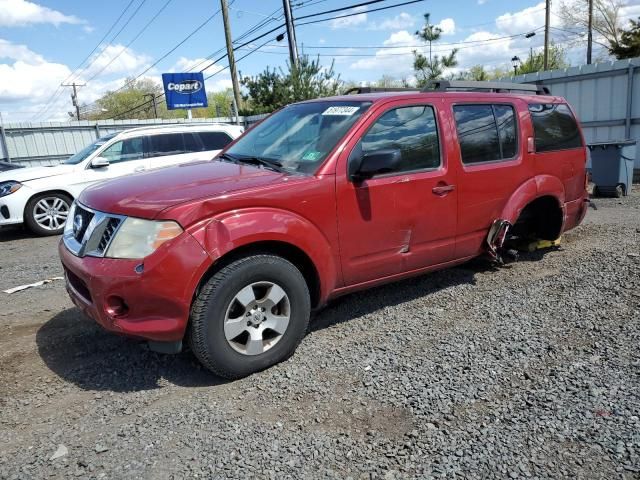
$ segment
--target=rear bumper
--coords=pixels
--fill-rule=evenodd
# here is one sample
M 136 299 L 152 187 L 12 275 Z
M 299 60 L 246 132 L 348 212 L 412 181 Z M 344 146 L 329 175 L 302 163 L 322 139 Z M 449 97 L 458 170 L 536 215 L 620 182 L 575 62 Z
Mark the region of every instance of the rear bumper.
M 87 315 L 107 330 L 124 335 L 162 342 L 174 342 L 182 339 L 187 325 L 193 294 L 200 278 L 209 262 L 207 254 L 192 236 L 185 233 L 174 241 L 168 242 L 143 261 L 89 257 L 76 257 L 60 242 L 59 253 L 65 272 L 67 290 L 74 304 Z M 113 306 L 119 298 L 127 306 L 125 314 L 114 311 Z M 143 273 L 136 273 L 136 267 L 143 264 Z
M 586 192 L 584 196 L 576 200 L 565 203 L 564 231 L 570 230 L 581 224 L 586 215 L 589 204 L 589 198 Z

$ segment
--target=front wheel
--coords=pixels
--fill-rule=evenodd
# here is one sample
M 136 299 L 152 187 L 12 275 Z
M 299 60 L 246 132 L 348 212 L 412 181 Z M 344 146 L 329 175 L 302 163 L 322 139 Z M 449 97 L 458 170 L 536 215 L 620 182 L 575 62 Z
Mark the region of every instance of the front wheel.
M 25 222 L 29 229 L 35 234 L 40 236 L 57 235 L 63 232 L 65 223 L 69 213 L 72 202 L 71 198 L 64 194 L 55 192 L 37 195 L 30 199 L 25 208 L 24 217 Z
M 197 297 L 192 308 L 189 339 L 193 352 L 204 366 L 218 375 L 230 379 L 240 378 L 269 367 L 290 357 L 306 333 L 310 315 L 310 295 L 305 279 L 297 268 L 284 258 L 271 255 L 256 255 L 237 260 L 218 271 L 203 287 Z

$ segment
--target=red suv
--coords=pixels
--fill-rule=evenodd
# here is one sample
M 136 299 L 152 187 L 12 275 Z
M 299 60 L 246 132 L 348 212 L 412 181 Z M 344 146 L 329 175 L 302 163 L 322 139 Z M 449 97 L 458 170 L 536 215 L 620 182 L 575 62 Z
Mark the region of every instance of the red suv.
M 278 111 L 248 131 L 212 161 L 187 164 L 110 181 L 86 189 L 74 204 L 59 249 L 71 298 L 79 308 L 108 330 L 149 340 L 152 349 L 169 353 L 179 351 L 185 339 L 205 367 L 224 377 L 239 378 L 289 358 L 305 334 L 311 312 L 335 296 L 458 264 L 487 253 L 498 260 L 511 239 L 555 239 L 581 222 L 586 212 L 586 151 L 581 131 L 568 103 L 536 86 L 497 83 L 439 82 L 429 91 L 365 92 L 292 104 Z

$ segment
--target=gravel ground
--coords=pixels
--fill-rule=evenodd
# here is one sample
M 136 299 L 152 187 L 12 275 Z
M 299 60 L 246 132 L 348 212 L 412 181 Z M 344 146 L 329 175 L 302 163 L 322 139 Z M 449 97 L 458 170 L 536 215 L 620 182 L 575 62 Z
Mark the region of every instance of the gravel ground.
M 597 200 L 598 210 L 590 210 L 584 225 L 565 236 L 561 250 L 530 254 L 505 268 L 494 269 L 482 261 L 343 298 L 319 313 L 307 338 L 289 361 L 237 382 L 225 382 L 200 369 L 190 352 L 168 357 L 147 351 L 144 344 L 108 334 L 80 315 L 67 298 L 61 281 L 11 295 L 0 294 L 0 478 L 304 478 L 424 478 L 428 477 L 640 479 L 640 194 L 619 200 Z M 61 274 L 53 238 L 35 239 L 14 228 L 0 231 L 0 289 Z

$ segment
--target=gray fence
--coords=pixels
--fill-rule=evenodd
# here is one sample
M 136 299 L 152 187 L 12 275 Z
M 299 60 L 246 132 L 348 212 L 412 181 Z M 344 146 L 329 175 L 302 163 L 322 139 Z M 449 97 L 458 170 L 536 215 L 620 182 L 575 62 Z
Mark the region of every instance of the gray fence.
M 131 128 L 162 124 L 197 123 L 236 123 L 227 117 L 219 118 L 194 119 L 190 120 L 184 119 L 115 120 L 85 121 L 34 123 L 25 122 L 0 125 L 0 160 L 9 161 L 27 166 L 48 165 L 54 165 L 74 154 L 103 135 Z M 246 126 L 261 119 L 264 115 L 249 117 L 239 117 L 240 123 Z
M 587 142 L 617 141 L 627 139 L 634 139 L 638 142 L 640 151 L 640 58 L 574 67 L 565 69 L 522 75 L 503 80 L 525 83 L 534 83 L 548 86 L 552 94 L 566 98 L 576 111 L 582 125 Z M 635 166 L 636 172 L 640 167 L 640 155 L 636 159 Z

